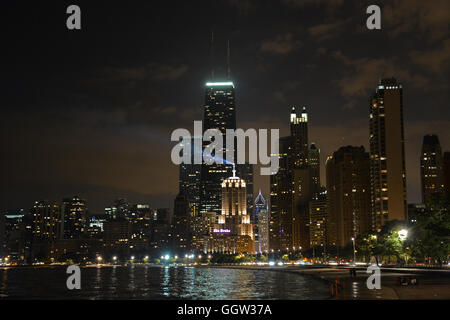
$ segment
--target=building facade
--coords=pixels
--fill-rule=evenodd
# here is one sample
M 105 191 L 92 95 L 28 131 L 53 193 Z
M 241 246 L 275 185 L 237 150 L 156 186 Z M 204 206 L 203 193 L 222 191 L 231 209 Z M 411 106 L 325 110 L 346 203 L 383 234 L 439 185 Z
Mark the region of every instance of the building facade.
M 258 224 L 258 228 L 255 228 L 256 231 L 255 236 L 255 248 L 258 253 L 269 253 L 269 219 L 270 221 L 269 213 L 268 204 L 260 189 L 257 197 L 256 197 L 254 205 L 255 210 L 256 222 Z
M 406 174 L 405 161 L 404 131 L 403 122 L 403 110 L 402 87 L 395 78 L 389 78 L 381 80 L 375 92 L 371 97 L 369 111 L 370 109 L 370 160 L 372 229 L 379 229 L 385 222 L 393 220 L 407 220 L 407 212 Z
M 438 136 L 432 134 L 424 135 L 422 146 L 420 161 L 421 184 L 422 192 L 422 203 L 426 204 L 430 204 L 434 201 L 438 201 L 443 199 L 445 194 L 443 160 L 442 152 Z
M 363 146 L 359 147 L 347 146 L 342 147 L 327 159 L 326 166 L 327 179 L 328 219 L 327 227 L 328 231 L 328 243 L 335 246 L 344 247 L 354 238 L 361 234 L 370 230 L 371 219 L 370 210 L 370 185 L 369 162 L 369 154 L 365 150 Z
M 210 129 L 217 129 L 221 131 L 223 136 L 223 141 L 226 141 L 225 136 L 227 129 L 236 129 L 235 96 L 234 84 L 230 81 L 224 82 L 210 82 L 206 83 L 204 112 L 203 131 Z M 212 212 L 221 213 L 221 207 L 222 203 L 221 198 L 221 182 L 232 174 L 232 168 L 231 164 L 218 164 L 214 163 L 209 165 L 203 162 L 201 166 L 200 179 L 200 212 Z M 224 158 L 226 153 L 226 148 L 219 149 Z M 208 144 L 207 142 L 203 142 L 203 150 Z
M 222 210 L 214 227 L 212 241 L 208 246 L 208 251 L 217 252 L 238 254 L 243 253 L 254 253 L 254 241 L 253 226 L 250 221 L 250 215 L 247 211 L 247 201 L 246 182 L 235 175 L 235 170 L 233 170 L 233 176 L 226 179 L 221 183 L 222 191 Z

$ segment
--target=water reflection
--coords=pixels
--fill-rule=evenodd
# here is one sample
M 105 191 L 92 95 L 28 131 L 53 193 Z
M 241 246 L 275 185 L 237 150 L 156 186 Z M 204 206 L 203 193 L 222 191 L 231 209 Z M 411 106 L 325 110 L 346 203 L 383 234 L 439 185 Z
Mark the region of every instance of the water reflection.
M 0 270 L 0 298 L 27 299 L 212 299 L 216 300 L 227 299 L 329 299 L 329 287 L 321 281 L 297 274 L 256 270 L 182 267 L 159 267 L 136 265 L 131 266 L 91 267 L 82 268 L 81 272 L 82 280 L 82 289 L 70 291 L 66 287 L 67 274 L 64 267 L 46 268 L 27 268 L 4 270 Z

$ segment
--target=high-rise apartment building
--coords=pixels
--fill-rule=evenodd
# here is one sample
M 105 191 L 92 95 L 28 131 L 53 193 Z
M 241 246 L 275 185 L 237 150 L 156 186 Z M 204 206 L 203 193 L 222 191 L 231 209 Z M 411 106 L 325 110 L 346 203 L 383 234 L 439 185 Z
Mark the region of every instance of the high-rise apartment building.
M 326 191 L 316 195 L 309 203 L 310 231 L 310 248 L 321 247 L 326 248 L 327 242 L 327 228 L 328 214 L 327 195 Z
M 32 228 L 33 242 L 40 243 L 49 243 L 54 241 L 57 239 L 58 231 L 58 227 L 61 223 L 61 210 L 60 206 L 56 203 L 52 203 L 45 201 L 36 201 L 30 211 L 32 218 Z
M 327 159 L 326 166 L 328 207 L 328 244 L 344 247 L 354 238 L 370 229 L 371 216 L 370 215 L 370 186 L 369 163 L 369 154 L 365 150 L 363 146 L 359 147 L 348 146 L 342 147 Z
M 372 229 L 379 229 L 385 222 L 393 220 L 407 220 L 407 202 L 405 156 L 403 114 L 402 85 L 398 83 L 395 77 L 381 80 L 375 92 L 371 97 L 369 111 L 370 109 L 370 166 L 371 188 L 371 203 Z
M 442 152 L 438 136 L 432 134 L 424 135 L 420 160 L 421 185 L 422 189 L 422 203 L 429 204 L 434 201 L 438 201 L 444 198 L 445 191 L 444 182 L 444 176 Z
M 80 239 L 83 235 L 87 226 L 86 205 L 86 201 L 77 196 L 70 198 L 64 198 L 61 205 L 62 221 L 61 227 L 60 238 L 69 239 Z

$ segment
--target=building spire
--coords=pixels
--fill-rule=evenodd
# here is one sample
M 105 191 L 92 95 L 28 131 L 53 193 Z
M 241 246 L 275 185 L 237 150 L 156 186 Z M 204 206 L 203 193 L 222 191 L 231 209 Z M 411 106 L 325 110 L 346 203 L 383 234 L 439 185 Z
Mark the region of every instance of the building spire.
M 230 40 L 227 40 L 227 79 L 231 79 L 231 75 L 230 60 Z
M 235 165 L 233 162 L 233 171 L 232 169 L 233 173 L 233 178 L 237 177 L 236 176 L 236 172 Z
M 210 47 L 210 55 L 211 73 L 211 79 L 213 82 L 215 73 L 214 66 L 214 31 L 212 30 L 211 29 Z

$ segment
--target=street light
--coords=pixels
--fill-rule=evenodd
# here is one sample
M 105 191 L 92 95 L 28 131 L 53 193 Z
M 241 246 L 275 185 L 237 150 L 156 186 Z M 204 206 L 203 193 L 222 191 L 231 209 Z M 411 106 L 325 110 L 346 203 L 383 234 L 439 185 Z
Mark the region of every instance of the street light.
M 350 238 L 352 239 L 353 245 L 353 262 L 355 265 L 356 260 L 356 256 L 355 245 L 355 239 L 354 237 Z
M 401 240 L 403 241 L 404 240 L 407 238 L 408 232 L 406 229 L 403 229 L 398 232 L 400 239 Z

